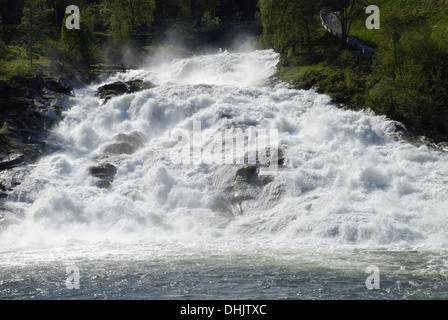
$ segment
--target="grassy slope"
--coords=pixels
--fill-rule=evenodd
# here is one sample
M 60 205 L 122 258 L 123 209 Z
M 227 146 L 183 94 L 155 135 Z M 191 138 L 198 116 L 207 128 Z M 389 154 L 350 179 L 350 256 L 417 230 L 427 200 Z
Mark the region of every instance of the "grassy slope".
M 335 102 L 358 108 L 364 108 L 365 95 L 369 87 L 373 62 L 372 58 L 354 56 L 346 51 L 338 51 L 339 45 L 337 41 L 324 32 L 323 28 L 319 32 L 320 39 L 314 49 L 318 55 L 326 56 L 311 63 L 305 53 L 283 57 L 283 62 L 278 67 L 277 76 L 284 81 L 306 88 L 315 87 L 319 93 L 329 94 Z M 429 19 L 431 23 L 448 31 L 448 0 L 371 0 L 371 4 L 378 5 L 383 23 L 394 10 L 401 9 L 417 18 L 423 16 Z M 366 30 L 365 23 L 368 14 L 353 22 L 350 33 L 367 42 L 374 47 L 381 49 L 383 45 L 383 39 L 379 30 Z M 420 8 L 427 3 L 438 3 L 434 9 L 425 11 Z M 328 58 L 328 52 L 333 51 Z
M 358 108 L 363 105 L 363 99 L 365 83 L 371 71 L 370 68 L 372 61 L 371 57 L 364 57 L 353 55 L 347 50 L 340 50 L 340 43 L 338 39 L 326 33 L 323 29 L 319 31 L 319 40 L 314 47 L 315 55 L 314 59 L 310 60 L 307 53 L 303 52 L 298 54 L 282 57 L 282 62 L 279 64 L 276 76 L 282 80 L 302 88 L 308 89 L 314 86 L 318 92 L 328 94 L 333 98 L 334 102 L 348 105 Z
M 396 10 L 405 10 L 406 13 L 417 18 L 422 17 L 427 18 L 430 23 L 446 30 L 448 27 L 448 0 L 379 0 L 371 0 L 370 3 L 376 5 L 380 8 L 380 22 L 384 24 L 384 20 Z M 367 30 L 365 27 L 365 20 L 359 19 L 353 22 L 350 33 L 369 44 L 375 47 L 381 47 L 383 41 L 380 32 L 377 30 Z M 429 4 L 437 4 L 432 9 Z M 408 22 L 412 25 L 412 20 Z M 364 17 L 368 17 L 367 13 Z

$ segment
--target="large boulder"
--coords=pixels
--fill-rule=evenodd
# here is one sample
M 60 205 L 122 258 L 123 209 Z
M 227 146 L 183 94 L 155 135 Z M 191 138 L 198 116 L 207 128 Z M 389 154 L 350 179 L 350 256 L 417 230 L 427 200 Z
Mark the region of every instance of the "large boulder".
M 113 97 L 121 95 L 128 93 L 132 93 L 153 88 L 157 86 L 150 81 L 136 80 L 131 81 L 125 82 L 118 81 L 100 86 L 97 90 L 97 95 L 102 99 L 106 101 Z
M 45 77 L 44 80 L 44 87 L 54 92 L 63 94 L 67 94 L 67 95 L 71 93 L 72 89 L 68 87 L 63 85 L 59 82 L 50 77 Z
M 100 188 L 109 188 L 111 185 L 117 172 L 117 168 L 113 165 L 109 163 L 107 163 L 97 166 L 90 167 L 88 170 L 90 174 L 94 177 L 98 178 L 97 184 L 96 185 Z
M 24 155 L 22 154 L 18 154 L 16 155 L 12 155 L 5 159 L 0 160 L 0 172 L 14 167 L 23 163 L 24 161 Z
M 114 83 L 107 84 L 102 86 L 98 88 L 97 93 L 100 98 L 103 99 L 107 100 L 115 96 L 123 94 L 128 93 L 128 89 L 125 83 L 121 82 L 112 82 Z
M 257 167 L 253 166 L 249 166 L 247 167 L 241 168 L 237 170 L 236 175 L 237 178 L 241 178 L 244 181 L 250 185 L 257 176 Z
M 135 131 L 128 134 L 123 133 L 119 134 L 114 138 L 114 142 L 106 146 L 104 150 L 105 153 L 114 154 L 131 154 L 133 153 L 144 145 L 144 135 L 139 132 Z
M 148 81 L 138 80 L 135 80 L 127 82 L 128 86 L 129 92 L 136 92 L 149 89 L 156 87 L 157 86 L 153 83 Z
M 46 76 L 34 75 L 36 76 L 18 77 L 7 80 L 9 81 L 0 80 L 0 162 L 2 162 L 1 168 L 5 170 L 21 163 L 33 163 L 42 155 L 50 151 L 53 146 L 49 143 L 47 138 L 52 126 L 62 118 L 62 113 L 56 110 L 55 103 L 62 104 L 68 99 L 67 94 L 71 91 L 68 87 L 58 84 L 58 81 Z M 18 159 L 9 160 L 17 154 L 21 154 L 20 163 Z

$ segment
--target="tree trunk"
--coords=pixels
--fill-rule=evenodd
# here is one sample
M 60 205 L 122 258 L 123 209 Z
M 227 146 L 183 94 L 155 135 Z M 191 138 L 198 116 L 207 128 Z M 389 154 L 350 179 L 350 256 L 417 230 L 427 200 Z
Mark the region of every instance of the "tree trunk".
M 344 49 L 347 45 L 347 38 L 348 40 L 347 30 L 344 28 L 342 28 L 342 46 Z
M 312 58 L 313 56 L 312 46 L 311 37 L 311 33 L 308 20 L 305 25 L 306 26 L 307 44 L 309 57 Z
M 137 13 L 136 12 L 133 5 L 133 1 L 131 0 L 130 0 L 129 3 L 131 11 L 131 36 L 132 40 L 134 38 L 135 22 Z M 138 11 L 138 8 L 137 9 Z
M 30 64 L 32 67 L 33 63 L 33 5 L 31 5 L 30 8 L 30 17 L 29 15 L 30 22 L 29 20 L 30 26 L 30 44 L 29 42 L 30 48 Z

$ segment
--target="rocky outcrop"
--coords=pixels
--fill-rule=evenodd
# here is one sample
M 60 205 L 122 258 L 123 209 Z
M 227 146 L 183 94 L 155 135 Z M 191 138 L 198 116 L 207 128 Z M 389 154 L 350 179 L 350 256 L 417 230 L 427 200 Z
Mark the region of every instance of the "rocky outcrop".
M 208 208 L 225 217 L 232 217 L 243 214 L 250 211 L 255 202 L 265 202 L 266 206 L 274 204 L 284 190 L 281 182 L 276 182 L 274 175 L 261 172 L 264 166 L 259 162 L 257 156 L 255 165 L 251 164 L 236 167 L 231 165 L 223 167 L 215 172 L 215 176 L 212 183 L 213 187 L 212 192 L 208 201 Z M 283 171 L 286 160 L 285 150 L 278 148 L 278 169 Z M 244 159 L 247 163 L 247 154 Z
M 148 81 L 138 80 L 133 80 L 128 82 L 127 81 L 128 87 L 128 89 L 131 93 L 149 89 L 151 89 L 157 86 L 153 83 Z
M 260 166 L 244 166 L 237 168 L 230 165 L 222 168 L 217 171 L 213 182 L 213 191 L 208 201 L 208 208 L 225 217 L 231 218 L 235 216 L 243 214 L 251 210 L 252 206 L 260 197 L 267 201 L 273 200 L 271 193 L 276 187 L 274 176 L 270 175 L 264 175 L 260 174 Z
M 119 134 L 114 138 L 114 142 L 110 144 L 105 147 L 104 152 L 110 154 L 132 154 L 144 145 L 144 135 L 139 132 L 135 131 L 127 134 L 123 133 Z
M 11 168 L 24 162 L 24 155 L 22 154 L 18 154 L 16 155 L 12 155 L 4 159 L 0 160 L 0 172 Z
M 56 147 L 52 146 L 48 138 L 52 126 L 62 119 L 62 112 L 68 105 L 68 98 L 72 90 L 51 77 L 38 75 L 28 77 L 14 78 L 7 81 L 0 79 L 0 199 L 6 198 L 13 189 L 18 186 L 27 174 L 27 165 L 36 162 L 41 156 L 53 152 Z
M 127 85 L 123 82 L 116 82 L 108 84 L 102 86 L 98 88 L 97 93 L 100 98 L 103 99 L 107 100 L 115 96 L 124 94 L 129 92 L 128 89 Z
M 14 78 L 9 81 L 0 80 L 0 115 L 2 130 L 0 130 L 0 172 L 20 164 L 24 162 L 31 163 L 35 161 L 42 155 L 50 151 L 51 147 L 47 144 L 46 139 L 50 128 L 62 118 L 61 110 L 67 98 L 71 91 L 71 89 L 59 83 L 53 78 L 37 75 L 24 78 Z
M 250 166 L 242 168 L 241 168 L 237 170 L 236 175 L 236 177 L 242 178 L 246 183 L 251 184 L 253 181 L 257 176 L 257 168 L 254 166 Z
M 132 93 L 156 87 L 154 83 L 148 81 L 138 80 L 132 80 L 134 81 L 122 82 L 118 81 L 100 86 L 97 90 L 97 94 L 100 98 L 105 100 L 105 102 L 111 98 L 117 96 L 122 95 L 128 93 Z
M 98 180 L 96 184 L 99 188 L 109 188 L 111 185 L 117 172 L 117 168 L 113 165 L 109 163 L 106 163 L 101 165 L 88 168 L 89 172 L 93 177 L 98 178 Z

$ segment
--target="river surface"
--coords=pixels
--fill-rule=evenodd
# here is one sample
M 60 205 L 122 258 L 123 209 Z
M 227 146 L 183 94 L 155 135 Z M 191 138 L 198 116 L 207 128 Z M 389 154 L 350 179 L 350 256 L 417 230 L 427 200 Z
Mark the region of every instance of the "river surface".
M 448 156 L 444 153 L 412 145 L 395 137 L 393 121 L 367 112 L 345 110 L 335 107 L 328 96 L 293 88 L 272 78 L 280 57 L 272 50 L 254 50 L 246 52 L 222 52 L 157 63 L 111 76 L 104 83 L 135 80 L 153 81 L 158 87 L 112 98 L 105 102 L 96 96 L 98 84 L 77 90 L 60 124 L 53 129 L 51 141 L 59 150 L 43 158 L 34 166 L 4 173 L 24 180 L 3 200 L 0 225 L 0 299 L 447 299 L 448 293 Z M 270 154 L 258 149 L 258 171 L 246 181 L 237 171 L 251 164 L 226 161 L 209 161 L 206 150 L 226 151 L 212 146 L 235 146 L 235 154 L 248 155 L 253 139 L 239 140 L 241 132 L 269 135 Z M 109 187 L 100 187 L 98 178 L 89 173 L 89 168 L 111 163 L 117 170 Z M 274 147 L 282 161 L 274 164 Z

